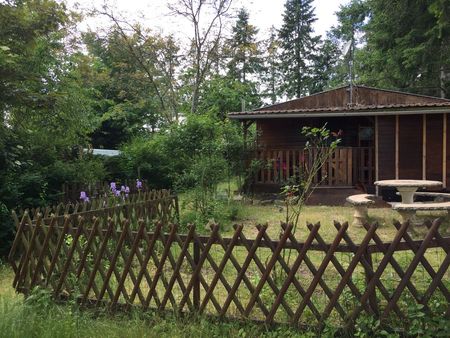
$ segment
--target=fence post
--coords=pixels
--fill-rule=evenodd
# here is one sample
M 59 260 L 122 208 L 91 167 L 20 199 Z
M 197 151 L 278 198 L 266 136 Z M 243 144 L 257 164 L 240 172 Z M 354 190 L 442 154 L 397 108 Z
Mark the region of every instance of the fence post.
M 180 222 L 180 218 L 179 205 L 178 195 L 175 195 L 174 198 L 175 202 L 175 206 L 176 218 L 178 223 Z
M 194 308 L 197 312 L 200 308 L 200 279 L 198 275 L 196 275 L 192 277 L 194 277 L 193 292 L 193 302 Z M 193 244 L 193 250 L 194 262 L 193 271 L 195 271 L 200 261 L 200 245 L 198 244 L 196 239 L 194 239 Z
M 368 264 L 370 268 L 371 269 L 365 268 L 364 267 L 365 273 L 365 279 L 366 285 L 368 285 L 373 276 L 373 263 L 371 254 L 366 249 L 365 253 L 363 255 L 364 258 Z M 370 307 L 373 311 L 376 316 L 379 317 L 379 312 L 377 299 L 376 292 L 376 288 L 374 288 L 373 291 L 369 297 L 369 303 Z

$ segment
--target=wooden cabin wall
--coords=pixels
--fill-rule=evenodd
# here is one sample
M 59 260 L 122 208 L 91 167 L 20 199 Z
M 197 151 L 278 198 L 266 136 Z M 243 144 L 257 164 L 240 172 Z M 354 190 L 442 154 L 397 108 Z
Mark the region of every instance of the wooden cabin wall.
M 339 146 L 358 146 L 358 136 L 359 126 L 373 126 L 373 118 L 367 117 L 337 117 L 335 118 L 328 118 L 288 119 L 262 119 L 256 121 L 258 134 L 257 139 L 257 143 L 260 148 L 291 148 L 300 147 L 305 145 L 306 139 L 302 136 L 301 132 L 302 126 L 321 127 L 326 123 L 329 130 L 337 132 L 341 129 L 343 132 Z
M 256 121 L 257 131 L 257 143 L 259 148 L 290 148 L 299 147 L 305 144 L 306 140 L 302 136 L 300 132 L 303 125 L 305 125 L 301 119 L 265 119 Z
M 445 119 L 446 123 L 446 127 L 445 134 L 446 134 L 445 151 L 443 151 L 443 155 L 445 152 L 446 174 L 446 182 L 444 182 L 444 186 L 450 188 L 450 139 L 449 135 L 450 127 L 450 117 L 448 113 Z
M 422 160 L 423 124 L 423 115 L 405 115 L 399 116 L 398 123 L 399 121 L 398 136 L 399 146 L 398 150 L 399 154 L 398 163 L 398 174 L 400 179 L 404 178 L 407 179 L 422 179 Z
M 378 117 L 378 180 L 393 179 L 424 179 L 450 182 L 450 155 L 448 149 L 450 149 L 450 138 L 447 132 L 444 139 L 444 118 L 443 114 L 429 114 L 425 116 L 425 128 L 424 125 L 424 115 L 382 116 Z M 445 163 L 443 163 L 444 143 L 447 150 L 446 155 Z M 396 140 L 398 140 L 398 159 L 396 156 Z M 447 117 L 446 125 L 448 131 L 450 127 L 450 122 Z M 398 167 L 396 170 L 396 162 L 398 162 Z M 425 173 L 422 171 L 425 166 Z
M 427 115 L 426 118 L 426 178 L 430 180 L 435 180 L 442 181 L 442 172 L 443 174 L 442 166 L 443 144 L 443 114 L 437 114 L 435 115 Z
M 379 116 L 378 119 L 378 179 L 381 180 L 387 179 L 391 179 L 395 178 L 395 141 L 396 123 L 395 116 Z

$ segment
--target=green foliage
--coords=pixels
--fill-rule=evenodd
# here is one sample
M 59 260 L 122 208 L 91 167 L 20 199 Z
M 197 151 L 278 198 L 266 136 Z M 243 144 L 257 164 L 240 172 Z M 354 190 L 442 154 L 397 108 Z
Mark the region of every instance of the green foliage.
M 311 64 L 313 61 L 313 55 L 319 41 L 319 37 L 313 35 L 313 29 L 312 25 L 316 20 L 312 4 L 313 0 L 287 0 L 285 4 L 285 11 L 283 15 L 283 24 L 279 31 L 280 47 L 282 48 L 281 57 L 281 65 L 283 81 L 282 83 L 283 93 L 290 97 L 294 97 L 298 98 L 310 93 L 311 83 Z
M 174 68 L 178 65 L 177 54 L 179 49 L 175 40 L 170 36 L 166 37 L 132 24 L 134 31 L 130 35 L 116 22 L 105 37 L 92 31 L 83 35 L 83 40 L 90 53 L 82 58 L 84 79 L 85 84 L 92 88 L 92 93 L 96 100 L 96 113 L 102 123 L 92 136 L 94 146 L 116 149 L 120 144 L 130 141 L 132 137 L 145 135 L 148 130 L 152 131 L 172 123 L 178 119 L 177 94 L 174 90 L 174 79 L 168 75 L 175 72 Z
M 310 151 L 314 153 L 314 157 L 312 161 L 300 171 L 300 175 L 294 176 L 290 182 L 282 187 L 281 194 L 285 197 L 286 209 L 286 223 L 294 225 L 294 234 L 298 224 L 300 213 L 306 201 L 311 194 L 313 190 L 320 182 L 314 184 L 314 180 L 320 170 L 336 148 L 340 142 L 340 133 L 331 132 L 326 125 L 319 127 L 311 127 L 303 126 L 301 133 L 306 139 L 305 149 L 308 153 Z M 322 177 L 323 181 L 326 177 Z
M 199 115 L 189 115 L 183 123 L 175 125 L 149 138 L 138 138 L 127 144 L 122 148 L 123 152 L 120 158 L 119 169 L 129 178 L 134 178 L 137 174 L 148 181 L 151 187 L 158 187 L 162 188 L 175 187 L 180 190 L 196 187 L 205 188 L 210 194 L 216 184 L 225 178 L 241 174 L 243 169 L 243 140 L 238 125 L 227 120 L 221 121 L 209 115 Z
M 12 218 L 10 216 L 10 212 L 6 206 L 6 205 L 0 202 L 0 257 L 6 256 L 9 248 L 12 242 L 14 226 Z M 1 265 L 1 258 L 0 263 Z
M 259 107 L 261 103 L 255 84 L 249 81 L 243 82 L 230 76 L 224 76 L 216 75 L 202 85 L 201 92 L 201 99 L 198 110 L 200 113 L 207 114 L 212 114 L 222 120 L 226 119 L 228 113 L 240 111 L 244 106 L 246 110 L 248 110 Z
M 448 70 L 450 66 L 450 37 L 449 12 L 450 4 L 448 0 L 441 1 L 432 0 L 416 2 L 370 0 L 362 4 L 369 18 L 366 23 L 358 16 L 352 16 L 356 23 L 358 29 L 362 27 L 367 45 L 356 54 L 358 81 L 367 84 L 387 88 L 394 88 L 428 95 L 450 97 L 450 84 L 448 76 Z
M 260 75 L 261 79 L 260 81 L 262 85 L 261 92 L 262 96 L 269 98 L 271 103 L 275 104 L 278 95 L 283 93 L 280 92 L 281 80 L 282 76 L 280 64 L 280 45 L 278 39 L 276 27 L 272 26 L 269 33 L 269 38 L 265 41 L 264 46 L 266 52 L 263 57 L 265 61 Z
M 3 215 L 7 209 L 45 205 L 54 202 L 59 196 L 61 185 L 65 180 L 93 180 L 102 175 L 101 163 L 93 163 L 80 157 L 81 148 L 87 145 L 87 135 L 94 130 L 97 122 L 93 115 L 92 104 L 88 88 L 83 87 L 77 61 L 77 53 L 68 53 L 76 47 L 69 45 L 69 31 L 73 28 L 77 15 L 67 10 L 64 4 L 53 1 L 28 0 L 30 1 L 8 1 L 0 4 L 0 84 L 0 179 L 2 183 L 0 187 L 0 200 Z M 2 242 L 10 236 L 11 228 L 8 215 L 0 225 L 0 235 Z M 2 250 L 7 250 L 8 246 L 2 246 Z
M 257 28 L 249 23 L 249 13 L 245 8 L 241 8 L 238 13 L 236 22 L 232 29 L 232 36 L 227 45 L 229 49 L 228 53 L 231 54 L 231 59 L 228 63 L 228 76 L 243 83 L 252 83 L 248 76 L 259 72 L 261 68 L 260 52 L 256 40 L 256 36 L 258 32 Z

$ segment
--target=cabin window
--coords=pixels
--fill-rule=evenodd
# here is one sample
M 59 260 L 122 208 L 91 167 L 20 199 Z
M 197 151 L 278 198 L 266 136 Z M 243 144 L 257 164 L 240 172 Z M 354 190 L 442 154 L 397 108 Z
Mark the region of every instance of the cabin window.
M 373 144 L 374 132 L 374 128 L 370 126 L 360 126 L 358 135 L 359 141 L 359 146 L 362 147 L 372 146 Z

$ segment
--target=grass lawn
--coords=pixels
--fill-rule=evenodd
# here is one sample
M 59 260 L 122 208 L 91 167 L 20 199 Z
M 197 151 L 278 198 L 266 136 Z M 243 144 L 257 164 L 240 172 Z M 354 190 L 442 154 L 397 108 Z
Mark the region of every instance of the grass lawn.
M 354 211 L 352 207 L 332 206 L 305 206 L 301 214 L 296 238 L 304 240 L 309 232 L 306 226 L 307 223 L 315 223 L 320 222 L 321 226 L 320 233 L 323 238 L 327 241 L 332 241 L 337 232 L 333 224 L 334 220 L 342 223 L 349 222 L 350 226 L 348 232 L 354 242 L 359 242 L 364 236 L 367 231 L 363 228 L 351 226 Z M 255 237 L 256 229 L 255 224 L 268 224 L 268 233 L 274 239 L 278 238 L 280 231 L 280 222 L 284 221 L 286 217 L 285 207 L 272 205 L 267 206 L 255 205 L 240 205 L 241 209 L 236 223 L 245 225 L 245 234 L 251 237 Z M 396 231 L 392 223 L 393 219 L 398 218 L 398 214 L 390 209 L 384 208 L 369 209 L 370 218 L 368 222 L 379 222 L 379 227 L 376 233 L 384 240 L 391 240 Z M 225 233 L 232 234 L 233 230 L 229 227 Z

